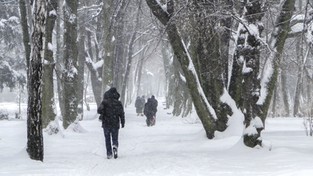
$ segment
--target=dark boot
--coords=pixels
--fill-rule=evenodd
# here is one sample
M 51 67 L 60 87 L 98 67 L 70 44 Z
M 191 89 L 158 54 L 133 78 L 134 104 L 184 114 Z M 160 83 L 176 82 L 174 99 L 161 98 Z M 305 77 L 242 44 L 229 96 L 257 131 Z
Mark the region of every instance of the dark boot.
M 113 155 L 115 159 L 118 158 L 118 154 L 117 147 L 115 146 L 113 146 Z

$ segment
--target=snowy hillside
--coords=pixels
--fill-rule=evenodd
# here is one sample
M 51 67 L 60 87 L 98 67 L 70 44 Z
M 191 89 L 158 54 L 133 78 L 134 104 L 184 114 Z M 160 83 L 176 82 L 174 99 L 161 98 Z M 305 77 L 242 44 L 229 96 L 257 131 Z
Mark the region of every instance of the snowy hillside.
M 145 117 L 136 116 L 134 107 L 126 107 L 126 127 L 120 130 L 119 159 L 106 159 L 103 134 L 101 125 L 97 118 L 94 105 L 92 111 L 85 113 L 86 120 L 80 122 L 86 133 L 75 133 L 67 130 L 61 135 L 51 136 L 44 134 L 44 145 L 45 151 L 44 162 L 33 161 L 29 159 L 25 150 L 26 146 L 26 120 L 4 120 L 0 121 L 0 176 L 20 176 L 24 175 L 65 176 L 69 175 L 78 176 L 106 176 L 120 175 L 125 176 L 191 176 L 200 176 L 205 175 L 218 176 L 313 176 L 313 138 L 305 136 L 302 119 L 286 118 L 268 119 L 266 123 L 266 129 L 263 133 L 264 140 L 272 144 L 272 150 L 264 149 L 253 149 L 242 146 L 238 136 L 212 140 L 207 139 L 200 123 L 192 117 L 184 119 L 168 115 L 169 111 L 159 107 L 158 109 L 156 126 L 150 127 L 145 126 Z

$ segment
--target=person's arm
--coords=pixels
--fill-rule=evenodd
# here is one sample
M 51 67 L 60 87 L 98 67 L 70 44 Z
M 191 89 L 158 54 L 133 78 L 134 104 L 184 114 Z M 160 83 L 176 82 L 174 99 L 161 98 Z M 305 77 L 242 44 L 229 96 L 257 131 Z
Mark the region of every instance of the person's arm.
M 102 114 L 104 109 L 104 106 L 102 101 L 97 110 L 98 115 L 99 114 Z
M 125 125 L 125 115 L 123 107 L 124 106 L 120 103 L 121 110 L 120 115 L 121 125 L 123 129 Z

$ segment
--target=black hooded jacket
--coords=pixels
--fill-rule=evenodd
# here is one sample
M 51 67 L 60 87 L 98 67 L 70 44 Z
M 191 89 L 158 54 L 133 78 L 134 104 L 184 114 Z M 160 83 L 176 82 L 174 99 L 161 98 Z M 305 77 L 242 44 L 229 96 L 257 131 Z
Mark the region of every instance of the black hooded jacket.
M 102 115 L 102 127 L 105 128 L 115 128 L 119 129 L 120 127 L 120 122 L 123 128 L 125 124 L 125 119 L 123 106 L 121 102 L 118 100 L 120 96 L 116 89 L 117 88 L 111 88 L 111 89 L 106 92 L 105 91 L 104 97 L 102 102 L 97 110 L 98 113 Z

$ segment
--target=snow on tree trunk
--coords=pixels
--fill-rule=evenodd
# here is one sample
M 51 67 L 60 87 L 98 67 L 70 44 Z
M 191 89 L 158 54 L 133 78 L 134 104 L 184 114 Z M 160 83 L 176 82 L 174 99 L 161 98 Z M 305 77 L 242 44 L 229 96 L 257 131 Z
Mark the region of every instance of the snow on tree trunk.
M 62 41 L 63 41 L 61 35 L 62 37 L 63 32 L 61 29 L 61 19 L 63 22 L 63 11 L 61 10 L 62 8 L 63 0 L 58 0 L 57 18 L 56 25 L 56 49 L 55 58 L 56 60 L 55 71 L 57 78 L 57 89 L 59 106 L 62 118 L 63 117 L 64 117 L 65 112 L 64 99 L 63 95 L 64 91 L 63 86 L 64 88 L 64 82 L 62 72 L 64 60 L 63 55 L 63 50 L 61 49 Z
M 247 2 L 244 5 L 244 12 L 243 19 L 241 22 L 237 42 L 236 52 L 235 52 L 233 65 L 232 72 L 233 70 L 229 88 L 230 94 L 235 100 L 239 108 L 243 111 L 244 115 L 244 122 L 246 129 L 244 133 L 244 142 L 246 146 L 253 147 L 261 143 L 260 138 L 260 133 L 264 126 L 262 122 L 258 116 L 260 109 L 256 103 L 259 97 L 260 83 L 258 76 L 259 76 L 260 60 L 260 48 L 261 44 L 260 40 L 260 36 L 263 29 L 263 25 L 261 21 L 264 13 L 262 13 L 263 3 L 262 1 L 255 1 L 251 2 Z
M 273 94 L 275 88 L 278 75 L 278 70 L 283 50 L 288 34 L 290 27 L 290 20 L 293 14 L 295 2 L 295 0 L 286 0 L 282 2 L 282 7 L 279 15 L 275 23 L 275 28 L 273 31 L 271 38 L 271 42 L 270 47 L 272 48 L 272 52 L 264 66 L 261 79 L 261 85 L 260 96 L 257 103 L 261 107 L 261 111 L 259 111 L 258 115 L 264 123 L 265 119 L 266 119 L 269 108 L 270 102 L 272 98 Z
M 64 60 L 65 66 L 63 74 L 64 82 L 64 101 L 65 111 L 63 119 L 63 125 L 65 129 L 77 119 L 78 114 L 77 110 L 78 110 L 78 70 L 78 62 L 77 39 L 77 14 L 78 0 L 66 0 L 64 7 L 64 26 L 65 30 L 64 35 Z
M 224 22 L 219 15 L 211 15 L 215 13 L 215 6 L 221 6 L 218 8 L 231 8 L 231 5 L 224 5 L 223 1 L 205 4 L 198 1 L 191 1 L 189 9 L 189 22 L 191 26 L 187 33 L 190 35 L 190 45 L 189 49 L 199 77 L 201 85 L 202 86 L 206 97 L 216 112 L 218 119 L 216 123 L 217 130 L 223 131 L 227 128 L 228 112 L 225 105 L 220 100 L 226 80 L 226 66 L 228 62 L 228 46 L 229 38 L 225 38 L 229 36 L 228 27 L 230 26 L 229 21 L 227 24 L 227 17 Z M 224 33 L 221 29 L 227 30 Z
M 167 1 L 167 12 L 162 8 L 157 0 L 145 0 L 153 13 L 166 28 L 167 34 L 175 55 L 180 63 L 182 67 L 183 72 L 193 101 L 195 106 L 196 111 L 201 121 L 206 133 L 207 137 L 211 139 L 214 137 L 214 132 L 216 129 L 215 125 L 216 115 L 214 110 L 207 100 L 202 88 L 197 74 L 194 67 L 192 60 L 182 39 L 174 22 L 169 22 L 174 12 L 174 4 L 173 0 Z
M 46 13 L 46 0 L 34 0 L 33 24 L 32 43 L 31 56 L 29 66 L 30 79 L 29 80 L 28 98 L 27 121 L 27 139 L 28 137 L 27 146 L 27 151 L 31 159 L 43 161 L 44 154 L 43 147 L 42 122 L 41 123 L 42 113 L 42 60 L 44 56 L 44 37 L 45 33 Z
M 45 40 L 44 65 L 43 70 L 44 68 L 43 77 L 43 96 L 42 117 L 43 128 L 46 128 L 49 123 L 55 119 L 56 115 L 55 110 L 54 91 L 53 74 L 55 65 L 55 61 L 53 55 L 53 48 L 52 42 L 53 30 L 55 22 L 57 17 L 56 15 L 56 11 L 58 4 L 58 0 L 51 0 L 49 4 L 48 2 L 47 9 L 47 15 L 46 30 L 45 34 L 46 38 Z

